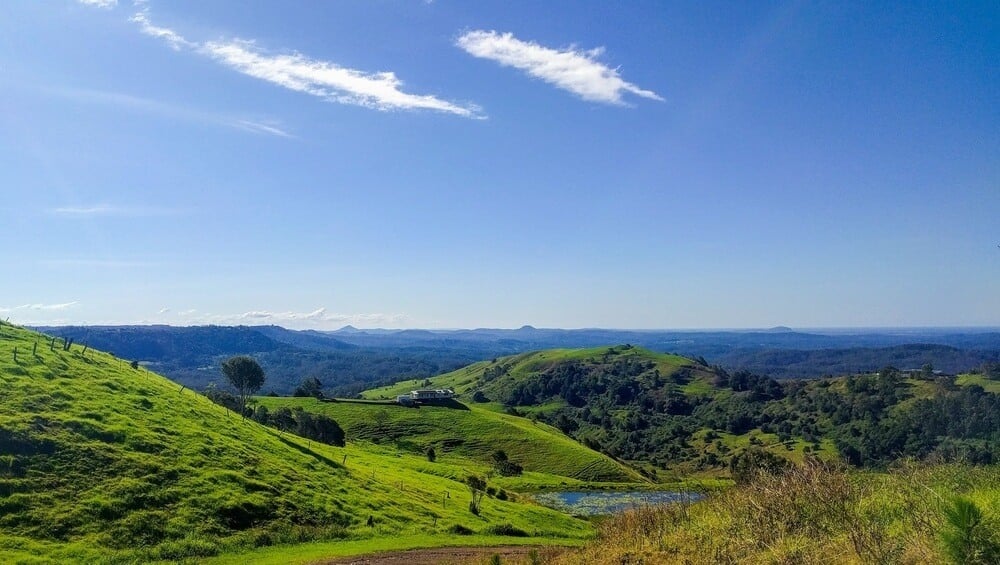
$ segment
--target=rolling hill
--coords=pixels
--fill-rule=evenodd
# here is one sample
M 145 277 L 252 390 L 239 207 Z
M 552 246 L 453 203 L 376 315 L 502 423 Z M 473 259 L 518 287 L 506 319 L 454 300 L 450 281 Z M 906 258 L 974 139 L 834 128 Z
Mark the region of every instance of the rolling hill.
M 331 417 L 343 427 L 349 441 L 369 441 L 397 447 L 402 451 L 423 454 L 428 447 L 433 447 L 441 462 L 449 461 L 452 456 L 458 464 L 470 459 L 487 466 L 491 454 L 499 448 L 537 480 L 557 484 L 567 478 L 587 482 L 638 482 L 644 480 L 637 473 L 603 454 L 585 447 L 549 425 L 524 418 L 496 412 L 480 406 L 457 404 L 438 406 L 403 407 L 397 404 L 373 404 L 341 401 L 325 402 L 313 398 L 259 397 L 257 403 L 273 411 L 282 407 L 297 408 Z M 534 473 L 555 476 L 547 481 Z
M 455 544 L 497 543 L 496 533 L 515 532 L 567 544 L 592 534 L 589 524 L 535 505 L 487 497 L 478 516 L 469 511 L 470 492 L 460 480 L 486 467 L 429 464 L 425 459 L 370 445 L 336 448 L 278 432 L 243 419 L 182 386 L 111 355 L 74 345 L 64 350 L 62 341 L 3 323 L 0 334 L 0 562 L 142 562 L 210 557 L 237 562 L 295 562 L 328 554 L 368 551 L 385 547 Z
M 799 462 L 809 455 L 844 458 L 857 466 L 884 466 L 901 457 L 935 457 L 985 463 L 1000 461 L 1000 396 L 991 392 L 994 381 L 966 376 L 918 380 L 897 371 L 806 381 L 780 381 L 743 371 L 731 373 L 694 360 L 625 345 L 590 349 L 541 351 L 482 362 L 424 381 L 408 381 L 362 393 L 367 399 L 388 398 L 422 385 L 452 388 L 471 404 L 532 416 L 552 425 L 586 445 L 619 459 L 647 465 L 647 475 L 651 477 L 653 468 L 680 474 L 726 474 L 731 463 L 749 451 L 758 450 Z

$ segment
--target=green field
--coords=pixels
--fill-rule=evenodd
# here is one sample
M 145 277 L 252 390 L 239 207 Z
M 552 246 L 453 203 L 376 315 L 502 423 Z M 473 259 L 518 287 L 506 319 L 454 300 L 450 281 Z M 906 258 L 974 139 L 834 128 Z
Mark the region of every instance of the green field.
M 253 555 L 276 562 L 322 557 L 328 546 L 330 554 L 359 553 L 390 546 L 405 537 L 414 545 L 465 545 L 470 538 L 448 533 L 456 525 L 487 536 L 489 527 L 508 523 L 534 537 L 574 543 L 593 535 L 590 524 L 529 503 L 486 498 L 480 517 L 469 512 L 469 490 L 455 479 L 464 479 L 465 467 L 429 464 L 424 457 L 364 443 L 335 448 L 277 432 L 240 417 L 166 379 L 104 353 L 73 346 L 67 352 L 40 334 L 5 324 L 0 328 L 0 553 L 1 562 L 131 562 L 216 557 L 245 562 Z
M 961 386 L 978 385 L 988 392 L 1000 394 L 1000 381 L 995 380 L 991 380 L 980 374 L 965 374 L 957 376 L 956 383 Z
M 523 418 L 500 413 L 477 406 L 454 403 L 455 407 L 433 406 L 405 407 L 397 404 L 381 405 L 347 402 L 324 402 L 312 398 L 258 397 L 256 402 L 272 411 L 280 407 L 299 408 L 331 417 L 343 427 L 349 441 L 367 441 L 395 447 L 402 452 L 423 454 L 427 447 L 433 447 L 438 456 L 437 465 L 489 465 L 489 457 L 497 449 L 505 451 L 512 460 L 524 466 L 526 471 L 563 477 L 586 482 L 619 482 L 644 481 L 637 473 L 604 455 L 583 446 L 551 426 Z M 538 477 L 543 482 L 559 482 L 552 478 Z

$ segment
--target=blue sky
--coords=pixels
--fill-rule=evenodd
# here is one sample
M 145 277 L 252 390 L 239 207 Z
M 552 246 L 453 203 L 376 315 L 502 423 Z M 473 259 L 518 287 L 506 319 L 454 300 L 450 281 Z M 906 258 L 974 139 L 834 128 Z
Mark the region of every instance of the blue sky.
M 1000 8 L 996 3 L 692 2 L 458 2 L 454 1 L 256 2 L 24 1 L 0 3 L 0 250 L 6 267 L 0 281 L 0 316 L 22 323 L 274 323 L 291 327 L 592 327 L 652 328 L 1000 325 Z

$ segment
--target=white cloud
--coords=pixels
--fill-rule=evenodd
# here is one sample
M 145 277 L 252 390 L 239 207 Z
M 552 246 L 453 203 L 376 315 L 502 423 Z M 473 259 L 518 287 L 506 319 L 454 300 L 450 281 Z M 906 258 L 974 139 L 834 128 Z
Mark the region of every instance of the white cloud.
M 117 0 L 77 0 L 82 4 L 92 7 L 107 9 L 117 6 Z
M 303 92 L 331 101 L 362 106 L 382 110 L 399 110 L 422 109 L 449 113 L 465 117 L 481 117 L 479 108 L 473 105 L 460 105 L 429 95 L 416 95 L 401 91 L 402 83 L 393 72 L 370 73 L 338 66 L 330 62 L 311 59 L 298 53 L 273 55 L 263 52 L 251 42 L 239 40 L 205 43 L 200 50 L 218 61 L 247 75 L 267 81 L 295 91 Z
M 21 310 L 44 311 L 61 311 L 75 306 L 79 303 L 76 301 L 66 303 L 46 304 L 39 303 L 31 304 L 25 304 L 13 307 L 0 307 L 0 312 L 13 312 Z
M 557 87 L 573 93 L 585 100 L 618 105 L 624 104 L 622 95 L 629 93 L 645 98 L 663 101 L 655 92 L 643 89 L 621 78 L 618 69 L 609 67 L 596 59 L 603 53 L 603 48 L 588 50 L 579 50 L 573 47 L 563 50 L 552 49 L 533 42 L 519 40 L 510 33 L 499 34 L 495 31 L 475 30 L 463 34 L 456 41 L 457 46 L 476 57 L 495 61 L 504 66 L 516 68 Z
M 75 218 L 104 217 L 112 216 L 119 217 L 143 217 L 170 216 L 180 214 L 180 210 L 165 208 L 124 206 L 120 206 L 103 203 L 98 204 L 56 207 L 45 211 L 52 215 Z
M 83 216 L 106 215 L 116 213 L 116 208 L 106 204 L 97 204 L 88 206 L 71 206 L 54 208 L 47 211 L 51 214 L 73 216 Z
M 159 312 L 161 319 L 173 317 L 177 322 L 192 325 L 206 324 L 223 325 L 278 325 L 294 329 L 335 329 L 348 324 L 367 327 L 398 327 L 409 318 L 402 314 L 365 313 L 344 314 L 328 312 L 324 307 L 308 312 L 253 310 L 236 314 L 218 314 L 201 312 L 194 309 L 171 313 L 169 309 Z
M 171 29 L 154 25 L 149 18 L 149 7 L 140 3 L 140 11 L 133 15 L 133 17 L 128 20 L 139 25 L 140 31 L 145 34 L 165 41 L 172 48 L 177 51 L 183 48 L 191 48 L 196 47 L 196 44 L 188 41 L 178 33 Z
M 455 103 L 430 95 L 411 94 L 401 90 L 403 83 L 393 72 L 368 72 L 342 67 L 331 62 L 309 58 L 299 53 L 271 54 L 257 47 L 254 42 L 237 39 L 213 41 L 202 43 L 190 41 L 172 29 L 156 25 L 151 21 L 149 7 L 141 2 L 138 12 L 129 20 L 139 25 L 140 32 L 164 41 L 175 50 L 188 49 L 207 56 L 246 75 L 273 83 L 288 89 L 313 95 L 328 101 L 356 105 L 381 110 L 430 110 L 473 118 L 482 118 L 480 109 L 476 105 Z M 268 132 L 267 128 L 255 123 L 253 129 Z
M 152 267 L 158 266 L 158 263 L 147 261 L 141 261 L 110 259 L 73 258 L 71 259 L 49 259 L 38 261 L 43 266 L 53 268 L 74 268 L 78 267 L 91 268 L 129 268 Z
M 275 135 L 281 137 L 294 137 L 282 128 L 281 124 L 273 120 L 256 120 L 248 118 L 207 112 L 146 98 L 115 92 L 85 89 L 48 89 L 47 93 L 77 101 L 109 105 L 160 116 L 192 122 L 222 126 L 254 133 Z

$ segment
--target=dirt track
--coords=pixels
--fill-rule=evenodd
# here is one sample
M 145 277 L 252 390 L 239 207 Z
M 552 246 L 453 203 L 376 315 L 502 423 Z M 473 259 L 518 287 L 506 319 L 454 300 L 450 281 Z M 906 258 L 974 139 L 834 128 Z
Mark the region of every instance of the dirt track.
M 552 549 L 528 546 L 504 546 L 500 547 L 463 547 L 424 549 L 378 553 L 366 556 L 360 556 L 321 561 L 322 565 L 437 565 L 442 564 L 451 565 L 471 563 L 485 563 L 492 555 L 497 554 L 505 561 L 509 558 L 525 558 L 532 549 L 543 553 Z

